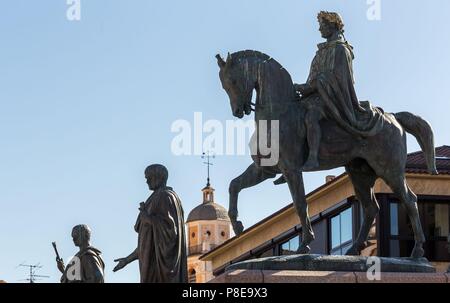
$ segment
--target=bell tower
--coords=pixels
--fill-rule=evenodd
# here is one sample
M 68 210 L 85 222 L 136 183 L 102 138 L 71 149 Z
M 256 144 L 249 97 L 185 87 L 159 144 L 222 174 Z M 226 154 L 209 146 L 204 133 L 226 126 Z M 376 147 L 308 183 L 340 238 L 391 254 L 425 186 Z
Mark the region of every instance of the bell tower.
M 205 187 L 201 190 L 203 197 L 202 202 L 190 212 L 186 221 L 188 241 L 188 268 L 189 282 L 196 283 L 201 283 L 206 282 L 213 278 L 212 269 L 212 265 L 210 261 L 199 261 L 200 256 L 208 252 L 221 244 L 230 238 L 230 221 L 227 210 L 222 206 L 215 202 L 214 193 L 215 189 L 211 186 L 209 177 L 212 155 L 204 153 L 202 158 L 206 158 L 207 172 L 207 182 Z

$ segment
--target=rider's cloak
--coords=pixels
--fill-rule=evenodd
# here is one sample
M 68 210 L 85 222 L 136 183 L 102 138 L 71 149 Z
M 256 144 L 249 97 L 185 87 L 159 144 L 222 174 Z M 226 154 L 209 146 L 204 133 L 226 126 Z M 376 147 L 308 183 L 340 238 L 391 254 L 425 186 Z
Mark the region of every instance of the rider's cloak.
M 383 125 L 383 115 L 380 109 L 372 107 L 368 101 L 359 102 L 355 92 L 352 63 L 354 57 L 352 46 L 345 40 L 341 36 L 336 40 L 322 43 L 318 45 L 318 50 L 313 60 L 307 83 L 316 88 L 324 104 L 326 115 L 333 119 L 342 127 L 351 133 L 365 137 L 372 136 L 382 129 Z

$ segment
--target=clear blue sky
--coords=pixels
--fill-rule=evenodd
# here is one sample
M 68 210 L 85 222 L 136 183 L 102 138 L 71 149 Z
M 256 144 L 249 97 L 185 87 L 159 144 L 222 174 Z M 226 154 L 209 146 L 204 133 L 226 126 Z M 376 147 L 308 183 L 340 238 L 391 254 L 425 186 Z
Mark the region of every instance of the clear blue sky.
M 205 169 L 199 156 L 173 156 L 169 144 L 174 136 L 169 129 L 175 119 L 192 120 L 194 111 L 201 111 L 205 119 L 232 120 L 228 99 L 219 82 L 215 54 L 248 49 L 260 50 L 276 58 L 291 74 L 297 83 L 305 81 L 319 38 L 316 15 L 319 10 L 337 10 L 343 15 L 346 26 L 346 38 L 356 47 L 354 66 L 359 99 L 367 99 L 391 112 L 408 110 L 427 118 L 435 128 L 437 145 L 450 144 L 449 132 L 450 42 L 448 14 L 450 7 L 449 0 L 417 1 L 407 0 L 381 1 L 381 21 L 369 21 L 366 17 L 367 5 L 365 0 L 291 1 L 204 1 L 82 0 L 81 22 L 67 22 L 65 0 L 13 0 L 0 3 L 0 138 L 2 143 L 0 151 L 0 278 L 12 282 L 26 277 L 26 269 L 15 267 L 23 261 L 45 265 L 39 273 L 51 275 L 47 282 L 57 282 L 60 276 L 56 269 L 51 242 L 56 240 L 64 258 L 76 252 L 70 237 L 71 227 L 79 223 L 88 223 L 93 230 L 93 244 L 104 252 L 107 282 L 135 282 L 139 280 L 137 262 L 118 273 L 112 273 L 114 258 L 125 256 L 135 248 L 138 237 L 133 230 L 138 204 L 149 196 L 143 175 L 146 165 L 157 162 L 165 164 L 170 170 L 169 184 L 181 195 L 186 214 L 201 201 L 201 189 L 205 183 Z M 247 227 L 289 203 L 290 197 L 286 186 L 275 187 L 268 181 L 258 187 L 244 191 L 240 198 L 240 216 Z M 227 207 L 229 181 L 240 173 L 251 161 L 248 156 L 217 156 L 211 174 L 218 202 Z M 310 191 L 323 183 L 325 175 L 343 171 L 305 174 L 306 189 Z M 410 152 L 418 149 L 416 142 L 409 137 Z

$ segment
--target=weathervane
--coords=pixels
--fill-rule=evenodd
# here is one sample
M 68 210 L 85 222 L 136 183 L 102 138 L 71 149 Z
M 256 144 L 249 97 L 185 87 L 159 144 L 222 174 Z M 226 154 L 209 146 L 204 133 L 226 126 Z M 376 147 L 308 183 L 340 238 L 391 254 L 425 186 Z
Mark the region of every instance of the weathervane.
M 210 185 L 210 166 L 214 165 L 212 164 L 210 160 L 211 158 L 213 159 L 215 158 L 214 154 L 211 154 L 210 151 L 205 152 L 207 153 L 203 152 L 202 155 L 202 159 L 206 159 L 206 162 L 202 162 L 207 166 L 207 187 L 211 186 Z

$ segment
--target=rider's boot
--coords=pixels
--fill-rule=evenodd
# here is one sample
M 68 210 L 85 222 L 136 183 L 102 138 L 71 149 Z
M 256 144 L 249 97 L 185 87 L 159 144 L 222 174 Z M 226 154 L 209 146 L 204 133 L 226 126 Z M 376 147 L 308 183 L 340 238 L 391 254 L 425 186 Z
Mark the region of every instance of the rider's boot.
M 303 166 L 302 171 L 312 171 L 319 167 L 318 157 L 319 149 L 321 138 L 321 130 L 319 122 L 320 118 L 320 113 L 313 111 L 309 111 L 306 116 L 305 124 L 307 131 L 307 141 L 309 149 L 309 155 L 307 160 Z

